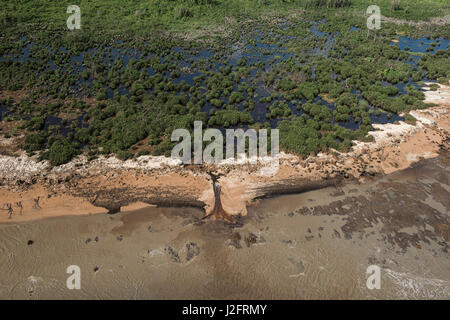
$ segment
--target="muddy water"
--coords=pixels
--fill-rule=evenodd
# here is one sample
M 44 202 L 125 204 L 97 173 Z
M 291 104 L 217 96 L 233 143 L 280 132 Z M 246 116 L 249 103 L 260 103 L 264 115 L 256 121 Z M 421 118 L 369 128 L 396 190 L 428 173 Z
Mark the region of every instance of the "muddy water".
M 96 215 L 80 217 L 63 217 L 25 223 L 0 225 L 0 299 L 85 298 L 116 299 L 239 299 L 243 298 L 266 299 L 349 299 L 405 299 L 409 298 L 450 299 L 450 266 L 448 253 L 450 192 L 448 158 L 441 157 L 399 173 L 362 184 L 350 184 L 338 189 L 333 187 L 305 193 L 260 200 L 249 207 L 249 214 L 239 225 L 202 219 L 202 211 L 186 208 L 149 208 L 112 215 Z M 81 290 L 67 290 L 66 285 L 66 267 L 77 264 L 81 269 Z M 369 290 L 366 286 L 366 270 L 369 265 L 378 265 L 381 269 L 381 290 Z

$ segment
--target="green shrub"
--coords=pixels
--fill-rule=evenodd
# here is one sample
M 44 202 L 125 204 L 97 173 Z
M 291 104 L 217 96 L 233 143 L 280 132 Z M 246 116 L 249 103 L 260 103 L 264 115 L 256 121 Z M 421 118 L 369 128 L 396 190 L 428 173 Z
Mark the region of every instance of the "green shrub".
M 117 158 L 123 161 L 124 161 L 133 157 L 133 154 L 131 152 L 122 150 L 119 150 L 117 153 Z
M 47 152 L 43 153 L 43 158 L 48 160 L 52 166 L 56 166 L 64 164 L 72 160 L 72 158 L 76 156 L 79 152 L 75 144 L 71 143 L 65 139 L 61 139 L 63 140 L 58 140 L 54 142 Z
M 47 141 L 47 138 L 44 132 L 39 132 L 39 133 L 28 135 L 25 139 L 25 144 L 24 149 L 29 153 L 40 150 L 44 147 Z
M 417 120 L 415 117 L 408 113 L 404 117 L 406 123 L 413 125 L 415 125 Z

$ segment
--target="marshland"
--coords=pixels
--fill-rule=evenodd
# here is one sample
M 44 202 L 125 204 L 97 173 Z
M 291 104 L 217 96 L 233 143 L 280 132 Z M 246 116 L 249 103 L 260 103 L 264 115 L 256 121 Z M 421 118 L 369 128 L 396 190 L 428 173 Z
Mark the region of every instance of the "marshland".
M 183 1 L 154 0 L 150 1 L 97 1 L 95 5 L 81 0 L 81 30 L 67 30 L 66 1 L 7 2 L 1 14 L 2 38 L 0 47 L 1 133 L 5 139 L 16 137 L 17 149 L 50 161 L 53 166 L 63 164 L 82 153 L 93 159 L 101 155 L 114 155 L 123 160 L 144 155 L 169 155 L 174 143 L 170 138 L 172 130 L 179 128 L 193 130 L 193 121 L 202 120 L 205 128 L 280 128 L 280 150 L 305 157 L 332 149 L 342 151 L 350 150 L 354 140 L 369 141 L 372 124 L 394 123 L 401 120 L 414 121 L 407 111 L 430 107 L 424 103 L 423 82 L 447 83 L 450 77 L 449 24 L 402 24 L 394 19 L 419 20 L 448 15 L 449 7 L 444 1 L 376 1 L 383 15 L 392 18 L 395 22 L 383 22 L 381 30 L 367 30 L 366 1 L 208 1 L 187 0 Z M 3 154 L 14 154 L 10 147 Z

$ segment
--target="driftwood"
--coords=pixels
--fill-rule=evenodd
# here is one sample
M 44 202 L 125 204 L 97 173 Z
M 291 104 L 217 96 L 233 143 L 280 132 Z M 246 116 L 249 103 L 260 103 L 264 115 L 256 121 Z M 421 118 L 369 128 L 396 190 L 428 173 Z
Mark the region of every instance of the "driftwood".
M 38 197 L 33 199 L 34 202 L 33 207 L 35 209 L 41 209 L 40 205 L 39 204 L 40 197 L 38 195 Z
M 14 204 L 20 209 L 19 215 L 22 215 L 23 210 L 22 201 L 19 201 Z
M 8 212 L 8 219 L 11 219 L 12 217 L 13 212 L 12 205 L 11 203 L 6 203 L 2 206 L 7 208 L 1 208 L 0 210 L 7 210 Z

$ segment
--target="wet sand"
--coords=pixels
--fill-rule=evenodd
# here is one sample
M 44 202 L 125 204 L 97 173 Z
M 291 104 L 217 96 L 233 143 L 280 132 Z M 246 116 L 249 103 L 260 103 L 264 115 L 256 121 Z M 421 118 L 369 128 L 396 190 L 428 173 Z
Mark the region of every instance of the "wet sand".
M 110 215 L 68 216 L 51 218 L 30 222 L 16 222 L 0 225 L 0 299 L 86 299 L 363 299 L 450 299 L 449 238 L 449 210 L 450 206 L 449 157 L 447 153 L 435 159 L 422 161 L 415 167 L 361 184 L 355 183 L 297 194 L 258 200 L 248 208 L 248 214 L 234 224 L 203 218 L 204 211 L 193 208 L 171 208 L 141 207 L 137 210 Z M 366 267 L 374 264 L 381 267 L 381 290 L 369 290 L 366 286 Z M 81 290 L 67 290 L 66 285 L 66 267 L 77 264 L 81 269 Z

